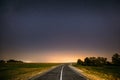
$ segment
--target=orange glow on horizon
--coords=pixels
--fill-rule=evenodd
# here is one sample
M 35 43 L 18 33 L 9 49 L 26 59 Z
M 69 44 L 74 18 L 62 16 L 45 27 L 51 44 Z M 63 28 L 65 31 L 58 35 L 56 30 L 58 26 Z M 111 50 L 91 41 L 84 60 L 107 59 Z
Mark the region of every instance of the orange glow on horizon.
M 21 60 L 26 62 L 30 62 L 28 63 L 33 62 L 51 62 L 56 63 L 61 62 L 65 63 L 70 62 L 76 62 L 78 58 L 79 59 L 84 60 L 85 57 L 89 57 L 93 56 L 96 57 L 100 56 L 103 57 L 107 57 L 107 58 L 112 55 L 107 56 L 109 55 L 103 55 L 105 54 L 100 55 L 102 54 L 96 54 L 99 52 L 87 51 L 82 51 L 78 50 L 74 51 L 70 50 L 62 51 L 58 50 L 60 51 L 56 50 L 50 50 L 48 51 L 41 51 L 27 52 L 22 52 L 22 54 L 20 54 L 21 52 L 17 54 L 12 55 L 8 55 L 4 57 L 7 59 L 14 59 Z

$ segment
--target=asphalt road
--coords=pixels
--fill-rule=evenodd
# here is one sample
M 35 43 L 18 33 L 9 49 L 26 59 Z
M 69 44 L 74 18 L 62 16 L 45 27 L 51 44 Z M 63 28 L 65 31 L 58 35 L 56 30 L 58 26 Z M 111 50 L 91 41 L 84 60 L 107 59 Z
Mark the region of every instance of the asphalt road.
M 57 67 L 54 69 L 42 75 L 35 79 L 36 80 L 88 80 L 86 79 L 85 78 L 81 76 L 72 69 L 67 65 L 62 65 L 58 67 Z

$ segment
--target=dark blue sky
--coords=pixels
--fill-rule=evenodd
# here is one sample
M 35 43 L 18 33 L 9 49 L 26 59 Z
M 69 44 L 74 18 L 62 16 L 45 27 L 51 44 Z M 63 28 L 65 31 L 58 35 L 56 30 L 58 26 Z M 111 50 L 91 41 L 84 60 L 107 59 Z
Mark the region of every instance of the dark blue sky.
M 2 28 L 1 35 L 2 50 L 1 57 L 4 58 L 10 52 L 4 53 L 4 51 L 10 51 L 8 50 L 15 52 L 11 55 L 17 54 L 18 53 L 14 51 L 28 50 L 32 51 L 33 50 L 72 50 L 95 51 L 102 52 L 99 54 L 103 54 L 106 53 L 106 55 L 110 55 L 114 52 L 120 52 L 120 1 L 118 0 L 65 0 L 34 0 L 1 0 L 0 7 L 0 23 Z M 30 53 L 25 53 L 28 54 Z

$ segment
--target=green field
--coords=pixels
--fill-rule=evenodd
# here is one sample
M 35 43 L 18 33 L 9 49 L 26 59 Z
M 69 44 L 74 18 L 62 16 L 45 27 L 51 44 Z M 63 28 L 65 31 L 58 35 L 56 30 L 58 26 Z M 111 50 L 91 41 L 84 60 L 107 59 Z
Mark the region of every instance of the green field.
M 120 80 L 120 66 L 105 66 L 99 67 L 91 66 L 87 66 L 73 65 L 83 71 L 83 75 L 84 74 L 91 80 Z
M 0 64 L 0 80 L 27 80 L 32 77 L 38 74 L 40 74 L 40 72 L 43 72 L 51 68 L 51 67 L 59 65 L 60 64 L 54 63 L 6 63 L 4 64 Z

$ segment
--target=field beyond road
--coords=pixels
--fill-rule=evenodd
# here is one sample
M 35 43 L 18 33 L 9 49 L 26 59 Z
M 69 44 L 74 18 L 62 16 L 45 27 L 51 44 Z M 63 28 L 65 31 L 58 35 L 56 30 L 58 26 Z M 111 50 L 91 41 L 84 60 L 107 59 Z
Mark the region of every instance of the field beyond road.
M 41 73 L 42 72 L 43 72 L 51 68 L 51 67 L 59 65 L 59 63 L 3 63 L 5 64 L 0 64 L 0 79 L 3 80 L 27 80 L 36 75 Z
M 98 66 L 100 67 L 96 66 L 87 66 L 77 65 L 73 65 L 76 67 L 80 69 L 81 71 L 82 69 L 82 73 L 91 80 L 120 80 L 120 66 L 100 66 L 102 67 Z

